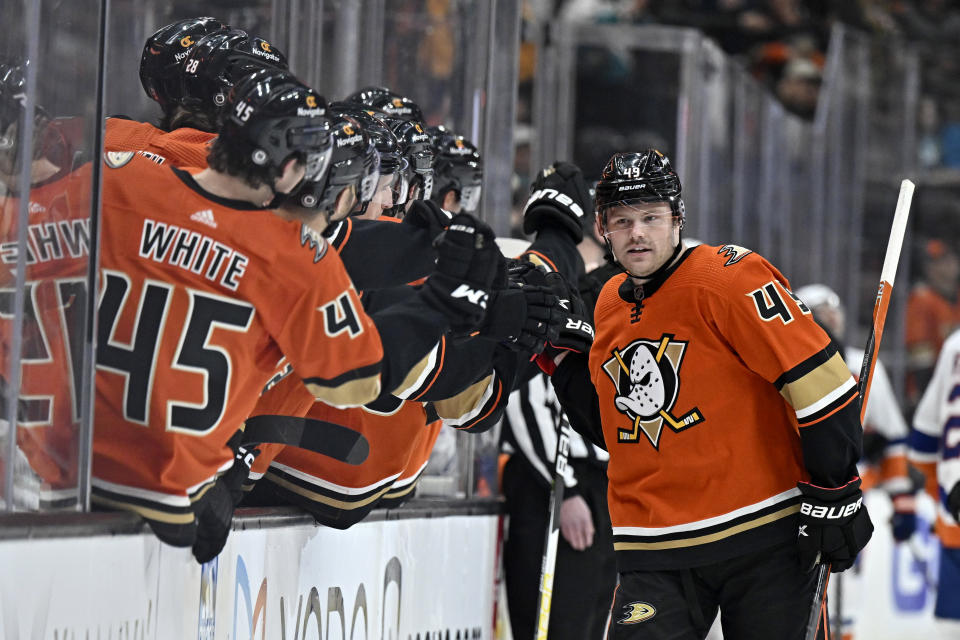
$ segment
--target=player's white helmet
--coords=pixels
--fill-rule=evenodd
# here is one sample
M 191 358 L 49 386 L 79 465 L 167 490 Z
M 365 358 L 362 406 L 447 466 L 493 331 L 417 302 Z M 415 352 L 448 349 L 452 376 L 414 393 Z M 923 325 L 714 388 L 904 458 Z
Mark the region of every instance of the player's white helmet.
M 834 309 L 841 309 L 841 302 L 838 294 L 824 284 L 815 283 L 801 287 L 794 292 L 797 297 L 806 305 L 811 309 L 822 306 L 827 306 Z

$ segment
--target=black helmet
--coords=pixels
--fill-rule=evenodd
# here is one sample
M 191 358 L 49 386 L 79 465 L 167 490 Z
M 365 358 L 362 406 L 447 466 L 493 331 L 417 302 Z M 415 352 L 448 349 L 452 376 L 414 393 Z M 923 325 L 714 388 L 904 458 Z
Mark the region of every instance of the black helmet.
M 424 119 L 422 111 L 418 104 L 412 100 L 404 96 L 393 93 L 386 93 L 388 94 L 373 95 L 363 103 L 374 109 L 383 113 L 390 118 L 406 120 L 423 123 Z
M 378 183 L 375 187 L 375 193 L 388 188 L 391 192 L 391 199 L 394 204 L 405 200 L 409 185 L 406 180 L 404 171 L 406 160 L 402 154 L 399 141 L 387 123 L 380 119 L 377 112 L 356 103 L 339 102 L 331 105 L 331 110 L 340 115 L 348 115 L 357 119 L 363 126 L 374 145 L 377 152 L 379 165 Z M 363 214 L 369 201 L 363 204 L 355 213 Z
M 601 222 L 605 222 L 604 210 L 619 202 L 669 202 L 674 216 L 684 219 L 684 208 L 681 196 L 681 183 L 668 158 L 658 150 L 650 148 L 642 152 L 617 153 L 611 157 L 603 171 L 596 187 L 596 208 L 601 217 Z
M 207 113 L 215 118 L 221 113 L 231 89 L 239 81 L 254 72 L 266 68 L 286 70 L 287 64 L 286 57 L 280 50 L 261 38 L 251 36 L 238 28 L 209 35 L 199 40 L 183 63 L 181 104 L 191 110 Z
M 28 89 L 27 80 L 27 69 L 30 61 L 20 58 L 14 58 L 0 64 L 0 154 L 4 158 L 1 165 L 6 173 L 17 173 L 23 158 L 37 159 L 45 157 L 64 171 L 70 170 L 72 162 L 72 146 L 68 142 L 61 129 L 42 106 L 38 104 L 33 104 L 33 138 L 26 148 L 19 146 L 19 137 L 23 129 Z M 8 190 L 13 188 L 8 184 Z
M 278 69 L 263 69 L 240 81 L 232 90 L 220 135 L 226 138 L 243 140 L 249 145 L 252 163 L 261 166 L 271 166 L 279 169 L 291 155 L 301 153 L 305 155 L 306 172 L 304 180 L 317 180 L 326 170 L 331 153 L 331 124 L 326 112 L 326 102 L 321 96 L 295 78 L 292 74 Z
M 386 117 L 425 123 L 422 110 L 416 102 L 385 87 L 368 86 L 352 94 L 345 101 L 365 105 L 376 111 L 382 112 Z
M 398 140 L 404 160 L 402 167 L 403 176 L 408 186 L 408 198 L 416 191 L 416 199 L 425 200 L 431 197 L 433 186 L 433 172 L 434 158 L 433 139 L 426 131 L 422 123 L 416 121 L 393 119 L 387 121 Z M 402 214 L 401 208 L 406 199 L 397 203 L 397 213 Z
M 355 92 L 347 97 L 344 102 L 354 103 L 368 105 L 368 101 L 380 96 L 395 94 L 392 90 L 384 86 L 367 86 Z
M 363 126 L 356 118 L 346 115 L 332 114 L 332 149 L 328 171 L 317 180 L 305 181 L 293 195 L 297 204 L 306 208 L 328 211 L 332 210 L 338 197 L 344 189 L 354 186 L 358 202 L 370 201 L 378 178 L 377 152 Z
M 228 28 L 220 21 L 211 17 L 199 17 L 179 21 L 166 26 L 157 31 L 147 40 L 142 53 L 139 74 L 142 85 L 148 96 L 159 104 L 163 110 L 167 111 L 179 103 L 182 97 L 181 64 L 202 37 Z
M 455 135 L 443 126 L 429 128 L 428 132 L 433 136 L 435 157 L 434 170 L 434 182 L 431 199 L 442 206 L 444 196 L 447 191 L 453 190 L 460 199 L 463 210 L 467 212 L 475 211 L 479 204 L 483 175 L 483 168 L 481 155 L 473 143 L 460 136 Z
M 29 63 L 21 60 L 13 60 L 7 63 L 0 63 L 0 150 L 9 150 L 16 144 L 16 140 L 7 138 L 7 132 L 11 125 L 20 124 L 24 114 L 27 94 L 26 67 Z M 38 105 L 36 111 L 38 115 L 47 115 Z
M 402 159 L 399 143 L 395 135 L 388 125 L 377 116 L 376 112 L 357 104 L 341 102 L 331 104 L 331 110 L 340 115 L 348 115 L 355 118 L 363 125 L 366 132 L 372 139 L 380 156 L 380 173 L 384 175 L 397 172 L 400 167 Z

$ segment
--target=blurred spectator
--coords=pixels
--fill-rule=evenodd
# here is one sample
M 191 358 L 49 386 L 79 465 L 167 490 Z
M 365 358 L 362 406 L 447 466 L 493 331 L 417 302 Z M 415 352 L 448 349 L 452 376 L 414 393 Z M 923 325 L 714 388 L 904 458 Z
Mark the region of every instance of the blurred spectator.
M 804 58 L 794 58 L 786 65 L 782 76 L 776 86 L 776 94 L 786 108 L 797 115 L 811 120 L 815 113 L 821 84 L 822 76 L 821 70 L 811 60 Z
M 920 99 L 918 114 L 918 159 L 921 166 L 925 168 L 940 165 L 941 155 L 941 146 L 939 136 L 939 118 L 937 102 L 928 96 Z
M 914 285 L 908 300 L 906 319 L 906 344 L 908 352 L 907 395 L 908 405 L 911 411 L 915 408 L 921 393 L 928 383 L 941 346 L 948 335 L 960 326 L 960 257 L 941 240 L 935 239 L 924 243 L 922 258 L 922 280 Z

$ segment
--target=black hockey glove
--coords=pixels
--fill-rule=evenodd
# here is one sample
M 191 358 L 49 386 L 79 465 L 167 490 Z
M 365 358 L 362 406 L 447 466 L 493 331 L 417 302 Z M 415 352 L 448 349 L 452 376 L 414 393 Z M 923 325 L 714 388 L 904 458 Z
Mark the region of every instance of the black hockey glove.
M 479 330 L 480 334 L 499 341 L 509 348 L 529 352 L 532 356 L 541 353 L 548 342 L 557 339 L 560 319 L 558 298 L 546 286 L 526 285 L 521 282 L 512 282 L 509 288 L 495 292 L 483 323 Z
M 201 564 L 212 560 L 222 551 L 231 529 L 234 509 L 243 497 L 243 485 L 249 476 L 251 465 L 260 451 L 241 445 L 236 447 L 233 466 L 216 480 L 213 486 L 199 499 L 192 504 L 198 524 L 196 538 L 192 548 L 194 556 Z
M 548 225 L 559 226 L 571 234 L 578 244 L 583 238 L 583 227 L 592 221 L 593 213 L 593 199 L 580 169 L 574 164 L 566 162 L 557 162 L 539 172 L 531 186 L 531 194 L 524 208 L 523 232 L 529 235 Z
M 797 485 L 801 493 L 798 541 L 800 565 L 804 570 L 810 571 L 820 562 L 831 563 L 831 572 L 842 572 L 853 565 L 859 552 L 868 542 L 873 532 L 873 526 L 866 509 L 860 487 L 861 482 L 858 476 L 839 488 L 824 488 L 800 481 Z
M 430 237 L 434 238 L 445 230 L 449 224 L 454 214 L 443 209 L 433 202 L 428 200 L 415 200 L 402 219 L 402 224 L 409 224 L 428 231 Z
M 561 355 L 568 352 L 588 353 L 594 338 L 594 330 L 588 310 L 578 291 L 559 273 L 549 273 L 545 277 L 549 287 L 559 298 L 561 320 L 557 338 L 552 340 L 537 359 L 537 363 L 541 370 L 548 375 L 553 375 Z
M 958 481 L 950 491 L 947 497 L 947 509 L 956 522 L 960 522 L 960 481 Z
M 469 332 L 480 326 L 488 306 L 491 285 L 504 258 L 495 242 L 495 237 L 489 226 L 467 214 L 456 214 L 447 229 L 433 241 L 437 254 L 437 267 L 424 284 L 423 293 L 425 301 L 448 318 L 453 332 Z

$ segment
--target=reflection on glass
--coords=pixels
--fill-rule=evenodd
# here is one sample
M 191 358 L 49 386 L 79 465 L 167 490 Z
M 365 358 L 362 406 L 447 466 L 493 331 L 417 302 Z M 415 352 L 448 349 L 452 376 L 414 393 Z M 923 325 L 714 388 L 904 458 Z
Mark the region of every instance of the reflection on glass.
M 71 117 L 53 117 L 42 104 L 27 112 L 27 61 L 14 59 L 0 63 L 0 126 L 4 127 L 0 152 L 0 290 L 0 334 L 2 371 L 8 376 L 19 359 L 19 377 L 14 484 L 14 505 L 21 510 L 75 505 L 82 362 L 82 336 L 86 299 L 86 278 L 90 247 L 90 164 L 74 169 L 74 155 L 83 133 L 82 119 Z M 25 162 L 30 165 L 25 242 L 20 244 L 23 199 L 20 178 Z M 25 269 L 21 303 L 17 303 L 16 276 L 21 266 Z M 32 138 L 27 148 L 21 144 L 28 117 L 32 119 Z M 20 351 L 17 359 L 14 328 L 20 327 Z

